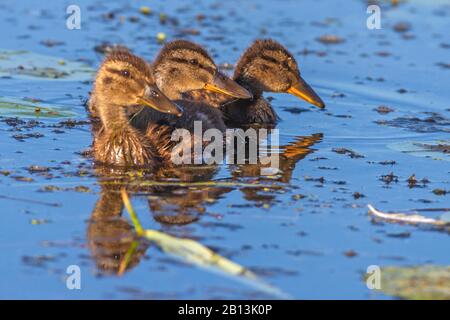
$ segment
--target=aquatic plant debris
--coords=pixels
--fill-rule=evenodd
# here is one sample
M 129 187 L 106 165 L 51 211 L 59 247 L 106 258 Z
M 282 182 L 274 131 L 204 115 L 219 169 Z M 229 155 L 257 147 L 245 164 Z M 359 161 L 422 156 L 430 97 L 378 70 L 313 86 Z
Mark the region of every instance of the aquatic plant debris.
M 450 226 L 450 223 L 447 221 L 430 218 L 420 215 L 416 214 L 394 213 L 387 213 L 379 211 L 370 204 L 368 204 L 369 214 L 377 218 L 390 222 L 402 223 L 413 224 L 423 224 L 430 225 L 438 227 L 443 227 Z
M 91 79 L 95 70 L 84 63 L 75 61 L 69 61 L 56 57 L 20 50 L 6 50 L 0 49 L 0 76 L 7 76 L 21 79 L 40 80 L 48 80 L 57 79 L 61 80 L 82 81 Z
M 381 291 L 388 295 L 399 297 L 404 299 L 419 300 L 446 300 L 450 299 L 450 266 L 421 265 L 421 266 L 402 267 L 392 266 L 381 268 Z
M 4 97 L 0 97 L 0 116 L 8 117 L 31 118 L 74 118 L 78 116 L 78 114 L 74 112 L 72 108 L 58 106 L 54 106 L 46 103 L 33 103 L 23 99 Z
M 166 186 L 189 187 L 206 187 L 210 186 L 215 187 L 220 187 L 227 188 L 231 187 L 252 188 L 259 188 L 282 189 L 281 185 L 258 183 L 245 183 L 229 181 L 199 181 L 193 182 L 171 181 L 150 181 L 146 180 L 142 181 L 123 182 L 114 180 L 112 181 L 103 181 L 98 184 L 103 185 L 122 185 L 143 187 Z
M 155 244 L 164 252 L 188 263 L 214 271 L 218 271 L 234 277 L 237 279 L 243 280 L 260 290 L 268 294 L 285 299 L 290 297 L 278 289 L 263 282 L 253 272 L 238 264 L 219 255 L 196 241 L 189 239 L 180 239 L 159 231 L 143 228 L 132 206 L 126 190 L 122 188 L 121 193 L 123 203 L 129 214 L 138 237 L 146 239 Z M 133 244 L 124 259 L 124 261 L 129 261 L 132 253 L 136 248 L 138 244 Z M 123 273 L 126 268 L 126 263 L 119 268 L 119 274 Z
M 436 160 L 450 161 L 450 142 L 447 140 L 438 140 L 436 141 L 409 141 L 393 143 L 388 144 L 387 147 L 393 150 L 401 152 L 410 155 L 420 157 L 426 157 L 431 159 Z

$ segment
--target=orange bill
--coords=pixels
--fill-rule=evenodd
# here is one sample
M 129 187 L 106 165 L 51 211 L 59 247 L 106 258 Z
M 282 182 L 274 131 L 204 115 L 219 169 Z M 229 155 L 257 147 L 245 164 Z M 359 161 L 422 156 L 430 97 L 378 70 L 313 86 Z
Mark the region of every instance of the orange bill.
M 241 86 L 226 76 L 218 72 L 214 77 L 212 83 L 205 83 L 204 89 L 211 91 L 220 93 L 241 99 L 250 99 L 254 96 L 246 89 Z
M 289 93 L 306 101 L 317 107 L 321 108 L 321 109 L 325 108 L 325 104 L 322 100 L 308 84 L 300 77 L 300 81 L 297 83 L 291 86 L 287 91 L 287 93 Z
M 166 97 L 155 85 L 146 87 L 145 94 L 138 99 L 138 103 L 164 113 L 173 114 L 179 117 L 182 115 L 182 109 L 177 105 Z

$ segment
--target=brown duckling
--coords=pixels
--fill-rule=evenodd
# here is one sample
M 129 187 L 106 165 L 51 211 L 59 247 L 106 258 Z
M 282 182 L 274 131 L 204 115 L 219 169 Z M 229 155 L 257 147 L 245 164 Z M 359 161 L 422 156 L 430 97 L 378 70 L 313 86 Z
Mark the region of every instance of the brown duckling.
M 184 149 L 184 147 L 168 139 L 173 131 L 178 128 L 186 129 L 193 134 L 195 122 L 202 122 L 202 133 L 209 129 L 217 129 L 224 132 L 226 128 L 220 109 L 211 107 L 203 102 L 182 100 L 184 92 L 201 89 L 215 92 L 236 98 L 246 99 L 253 97 L 247 90 L 219 72 L 214 62 L 207 52 L 200 45 L 184 40 L 177 40 L 168 43 L 163 47 L 152 65 L 153 75 L 160 90 L 183 109 L 183 115 L 179 117 L 154 111 L 148 108 L 143 109 L 133 114 L 129 114 L 130 121 L 134 127 L 145 132 L 145 136 L 155 144 L 162 146 L 161 152 L 167 164 L 170 159 L 173 151 Z M 191 148 L 193 139 L 190 145 L 185 147 Z M 161 142 L 165 142 L 163 147 Z M 176 145 L 178 149 L 174 149 Z
M 166 44 L 161 50 L 152 65 L 153 69 L 153 75 L 158 86 L 165 95 L 182 107 L 184 111 L 182 116 L 178 118 L 170 115 L 155 112 L 149 109 L 142 110 L 138 115 L 134 116 L 132 121 L 133 125 L 144 130 L 149 122 L 156 122 L 178 128 L 193 129 L 194 121 L 202 121 L 203 130 L 214 128 L 225 131 L 225 127 L 221 113 L 203 102 L 181 101 L 184 92 L 201 89 L 222 94 L 229 97 L 240 99 L 248 99 L 252 97 L 250 92 L 219 72 L 213 60 L 204 48 L 192 42 L 183 40 L 176 40 Z
M 119 166 L 143 166 L 153 168 L 160 162 L 160 155 L 157 147 L 138 130 L 131 125 L 127 113 L 136 112 L 144 106 L 149 107 L 162 112 L 180 116 L 182 111 L 159 90 L 152 76 L 151 68 L 145 61 L 126 50 L 117 50 L 108 55 L 100 67 L 95 78 L 94 87 L 91 97 L 92 101 L 91 105 L 95 105 L 101 121 L 102 127 L 94 136 L 93 152 L 96 160 L 101 163 Z
M 262 124 L 271 125 L 276 123 L 278 117 L 269 102 L 262 96 L 263 92 L 284 92 L 292 94 L 320 108 L 324 108 L 325 104 L 309 85 L 301 78 L 298 66 L 292 54 L 284 47 L 279 43 L 271 39 L 257 40 L 243 53 L 236 66 L 233 78 L 236 82 L 250 91 L 253 96 L 253 100 L 240 100 L 234 101 L 225 96 L 219 94 L 207 92 L 203 90 L 191 92 L 185 97 L 197 101 L 207 101 L 208 104 L 220 108 L 222 111 L 227 123 L 235 125 Z

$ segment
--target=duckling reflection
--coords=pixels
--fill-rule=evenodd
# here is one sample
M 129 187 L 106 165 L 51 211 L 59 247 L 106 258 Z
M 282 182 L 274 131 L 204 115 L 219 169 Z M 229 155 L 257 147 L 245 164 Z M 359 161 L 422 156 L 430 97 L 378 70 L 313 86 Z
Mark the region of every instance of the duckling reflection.
M 274 125 L 279 118 L 271 105 L 263 96 L 263 92 L 283 92 L 292 94 L 320 108 L 324 108 L 325 104 L 321 99 L 300 75 L 299 69 L 296 61 L 292 54 L 281 44 L 271 39 L 255 40 L 251 46 L 246 49 L 236 65 L 233 78 L 236 82 L 253 94 L 253 100 L 236 100 L 222 95 L 201 90 L 192 91 L 185 94 L 185 98 L 197 101 L 204 101 L 208 104 L 221 109 L 227 126 L 242 126 L 253 124 Z
M 148 198 L 149 208 L 155 220 L 165 225 L 180 225 L 195 222 L 206 211 L 206 207 L 219 199 L 221 195 L 232 189 L 210 186 L 195 187 L 169 186 L 163 185 L 166 181 L 185 183 L 211 180 L 217 172 L 217 166 L 199 166 L 178 168 L 170 173 L 164 171 L 164 178 L 153 172 L 133 171 L 129 169 L 120 169 L 97 165 L 96 172 L 101 189 L 99 198 L 95 205 L 88 223 L 87 234 L 88 246 L 100 272 L 106 274 L 118 274 L 131 269 L 139 263 L 148 248 L 148 243 L 141 241 L 125 266 L 124 260 L 131 247 L 137 241 L 132 226 L 123 215 L 124 207 L 120 193 L 121 189 L 125 188 L 129 194 L 135 197 Z
M 218 166 L 188 166 L 176 169 L 176 171 L 172 170 L 171 177 L 177 177 L 178 182 L 187 184 L 188 186 L 171 186 L 155 189 L 153 193 L 149 197 L 149 207 L 155 220 L 161 223 L 168 224 L 187 224 L 197 221 L 207 211 L 207 207 L 213 204 L 219 200 L 221 196 L 231 191 L 231 188 L 221 187 L 204 185 L 197 186 L 194 184 L 203 182 L 207 183 L 212 181 L 219 170 Z M 193 186 L 189 186 L 190 182 Z
M 319 133 L 309 136 L 299 136 L 286 145 L 280 147 L 279 162 L 279 169 L 270 177 L 262 175 L 261 174 L 262 169 L 269 166 L 260 164 L 246 164 L 233 166 L 232 171 L 233 180 L 241 180 L 247 178 L 256 178 L 258 182 L 276 182 L 280 183 L 280 189 L 284 189 L 283 185 L 290 183 L 293 173 L 298 162 L 315 151 L 316 150 L 311 147 L 323 140 L 323 133 Z M 251 201 L 258 203 L 272 204 L 276 199 L 276 194 L 260 194 L 261 189 L 255 188 L 247 188 L 245 187 L 240 189 L 243 194 L 245 199 Z
M 231 187 L 205 186 L 186 187 L 172 186 L 155 189 L 149 197 L 149 207 L 156 221 L 166 224 L 185 224 L 197 221 L 207 209 L 208 206 L 224 199 L 226 194 L 235 189 Z M 269 164 L 243 164 L 230 166 L 232 174 L 232 181 L 238 182 L 244 182 L 250 178 L 255 183 L 272 186 L 275 191 L 288 188 L 297 163 L 315 151 L 313 146 L 322 141 L 323 135 L 319 133 L 308 136 L 299 136 L 286 145 L 280 147 L 279 162 L 279 168 L 277 172 L 270 176 L 261 175 L 262 170 L 270 166 Z M 194 166 L 192 167 L 174 168 L 166 173 L 166 177 L 176 177 L 177 181 L 184 182 L 208 182 L 213 180 L 219 169 L 217 166 Z M 240 188 L 246 199 L 257 203 L 271 203 L 276 200 L 277 193 L 263 194 L 265 187 L 244 187 Z
M 230 192 L 235 188 L 221 186 L 207 185 L 191 187 L 189 183 L 212 181 L 219 170 L 217 166 L 199 166 L 175 168 L 164 172 L 163 176 L 144 176 L 140 179 L 133 179 L 132 176 L 142 176 L 141 172 L 137 173 L 123 170 L 121 175 L 116 169 L 98 165 L 96 169 L 101 187 L 100 195 L 89 220 L 87 233 L 88 245 L 98 268 L 102 273 L 111 274 L 117 274 L 122 266 L 126 254 L 135 240 L 132 227 L 122 215 L 124 208 L 119 191 L 122 187 L 136 197 L 148 198 L 149 209 L 155 221 L 165 225 L 182 225 L 196 222 L 207 210 L 208 206 L 224 199 L 226 194 Z M 261 176 L 262 164 L 246 164 L 232 166 L 232 181 L 242 182 L 249 178 L 262 184 L 269 182 L 280 190 L 287 188 L 297 163 L 315 151 L 312 147 L 323 139 L 323 134 L 315 134 L 310 136 L 298 137 L 288 144 L 281 147 L 279 173 L 274 177 Z M 263 187 L 239 188 L 246 200 L 254 202 L 257 207 L 263 204 L 271 204 L 276 201 L 277 193 L 266 194 Z M 129 271 L 138 264 L 149 247 L 145 242 L 141 242 L 134 253 L 126 267 Z M 175 185 L 171 186 L 158 185 L 158 181 L 165 181 L 180 182 L 180 186 Z M 140 182 L 156 181 L 156 186 L 140 184 Z M 181 186 L 184 182 L 188 186 Z
M 88 246 L 95 261 L 97 268 L 101 273 L 108 274 L 118 274 L 124 259 L 132 244 L 135 241 L 133 227 L 122 215 L 124 207 L 120 193 L 116 190 L 102 186 L 100 196 L 94 208 L 88 223 L 87 234 Z M 141 242 L 127 264 L 127 270 L 131 269 L 138 264 L 148 247 L 145 243 Z

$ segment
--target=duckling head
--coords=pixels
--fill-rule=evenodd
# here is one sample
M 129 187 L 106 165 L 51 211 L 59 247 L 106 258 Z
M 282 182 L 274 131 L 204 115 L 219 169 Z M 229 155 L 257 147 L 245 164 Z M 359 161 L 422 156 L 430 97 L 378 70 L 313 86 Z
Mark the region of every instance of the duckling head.
M 228 95 L 237 98 L 244 99 L 248 99 L 252 98 L 252 94 L 244 88 L 218 71 L 217 67 L 214 62 L 204 48 L 192 42 L 183 40 L 177 40 L 168 43 L 163 47 L 153 64 L 153 74 L 159 88 L 171 99 L 182 99 L 182 93 L 190 91 L 204 89 Z
M 245 83 L 250 87 L 253 93 L 272 92 L 284 92 L 292 94 L 320 108 L 324 108 L 325 104 L 321 99 L 300 75 L 300 71 L 296 61 L 292 54 L 283 46 L 279 43 L 271 39 L 258 39 L 243 53 L 236 67 L 234 77 L 241 84 Z
M 182 113 L 178 106 L 169 100 L 160 90 L 157 86 L 152 75 L 151 68 L 145 61 L 126 50 L 119 49 L 114 51 L 109 54 L 101 65 L 96 76 L 92 96 L 96 103 L 103 121 L 116 119 L 121 116 L 132 109 L 140 109 L 144 106 L 150 107 L 159 111 L 180 116 Z

